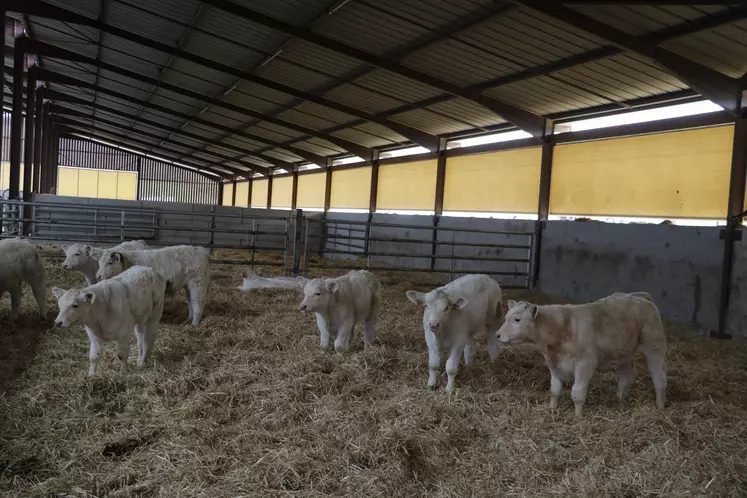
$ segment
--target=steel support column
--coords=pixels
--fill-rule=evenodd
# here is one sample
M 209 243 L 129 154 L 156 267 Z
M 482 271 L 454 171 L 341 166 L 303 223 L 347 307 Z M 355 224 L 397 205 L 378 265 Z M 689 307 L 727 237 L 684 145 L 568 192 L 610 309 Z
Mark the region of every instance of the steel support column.
M 142 189 L 142 156 L 137 155 L 136 160 L 136 171 L 137 175 L 136 186 L 136 199 L 139 200 L 141 199 Z
M 235 179 L 233 182 L 232 189 L 232 193 L 231 206 L 236 206 L 236 198 L 237 182 Z
M 331 200 L 332 178 L 332 170 L 330 165 L 326 169 L 325 193 L 324 204 L 324 211 L 326 214 L 330 209 Z
M 4 111 L 0 111 L 0 161 L 3 157 L 4 133 Z M 6 12 L 3 7 L 0 11 L 0 15 L 2 15 L 3 22 L 2 25 L 2 36 L 4 49 L 4 53 L 9 48 L 5 44 L 6 25 L 5 22 L 6 17 L 5 16 Z M 6 68 L 5 65 L 5 56 L 4 54 L 3 62 L 3 76 L 5 73 Z M 4 83 L 2 86 L 4 87 Z
M 220 181 L 217 182 L 218 190 L 218 194 L 217 205 L 223 205 L 224 190 L 223 187 L 224 183 Z
M 726 333 L 726 326 L 730 297 L 732 261 L 735 240 L 741 239 L 742 231 L 737 231 L 737 226 L 741 224 L 744 211 L 745 195 L 745 183 L 747 179 L 747 117 L 740 117 L 735 120 L 730 183 L 727 217 L 727 223 L 723 232 L 724 246 L 724 252 L 722 266 L 722 274 L 720 294 L 718 331 L 711 335 L 718 338 L 731 338 L 730 334 Z
M 34 158 L 34 121 L 36 78 L 36 67 L 30 67 L 27 72 L 26 97 L 26 107 L 23 162 L 24 162 L 23 177 L 23 194 L 22 198 L 24 202 L 32 202 Z M 32 208 L 29 206 L 24 206 L 23 211 L 23 219 L 29 219 L 32 217 Z M 30 235 L 31 223 L 23 223 L 23 235 Z
M 35 110 L 35 115 L 34 148 L 34 166 L 32 188 L 32 193 L 41 193 L 41 169 L 43 137 L 43 109 L 44 89 L 40 87 L 36 89 Z
M 51 185 L 50 178 L 51 173 L 50 160 L 50 144 L 51 122 L 50 110 L 51 102 L 47 102 L 43 104 L 43 115 L 42 120 L 43 126 L 42 137 L 41 160 L 41 167 L 42 171 L 41 176 L 41 181 L 40 192 L 47 194 L 50 192 Z
M 297 204 L 298 182 L 298 172 L 297 168 L 294 168 L 292 180 L 292 188 L 291 209 L 296 211 Z
M 372 171 L 371 176 L 370 195 L 369 200 L 369 214 L 375 213 L 377 204 L 378 192 L 378 183 L 380 163 L 378 155 L 378 151 L 371 163 L 371 167 Z
M 552 132 L 551 130 L 542 146 L 541 166 L 540 175 L 537 220 L 535 224 L 535 236 L 534 251 L 532 255 L 532 274 L 530 277 L 529 287 L 533 289 L 538 283 L 541 258 L 541 249 L 543 233 L 549 214 L 551 186 L 551 182 L 553 159 L 555 144 L 552 140 Z
M 268 178 L 268 186 L 267 203 L 266 207 L 267 209 L 271 209 L 272 205 L 272 199 L 273 181 L 273 177 L 271 174 Z
M 252 199 L 253 183 L 253 179 L 249 177 L 248 182 L 247 203 L 247 207 L 251 208 L 252 206 Z
M 25 37 L 20 37 L 15 40 L 14 56 L 13 79 L 13 104 L 11 120 L 10 163 L 9 194 L 9 199 L 19 199 L 20 181 L 20 167 L 22 155 L 23 113 L 23 89 L 25 58 L 25 53 L 24 49 Z
M 58 127 L 54 121 L 55 117 L 51 117 L 52 121 L 52 130 L 50 136 L 50 143 L 51 147 L 50 162 L 51 173 L 50 178 L 51 180 L 50 193 L 57 195 L 58 176 L 59 170 L 59 145 L 60 133 Z

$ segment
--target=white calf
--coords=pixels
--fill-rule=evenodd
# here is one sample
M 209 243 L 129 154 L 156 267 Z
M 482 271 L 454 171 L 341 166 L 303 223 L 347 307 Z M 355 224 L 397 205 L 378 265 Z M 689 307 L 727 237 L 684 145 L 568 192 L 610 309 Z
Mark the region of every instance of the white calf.
M 320 347 L 328 350 L 331 336 L 333 337 L 335 350 L 341 353 L 349 348 L 349 343 L 355 323 L 364 322 L 364 348 L 368 349 L 375 341 L 375 328 L 380 302 L 380 284 L 376 276 L 366 270 L 357 270 L 336 278 L 324 278 L 306 279 L 302 277 L 292 278 L 264 278 L 248 273 L 239 289 L 246 290 L 265 288 L 278 288 L 293 289 L 303 293 L 304 297 L 300 307 L 301 312 L 315 312 L 320 335 Z
M 77 324 L 84 325 L 90 344 L 90 360 L 89 375 L 94 376 L 100 356 L 102 342 L 115 341 L 117 354 L 121 364 L 121 371 L 126 374 L 129 349 L 129 338 L 134 328 L 136 336 L 138 349 L 138 367 L 144 366 L 153 347 L 164 305 L 164 295 L 167 283 L 165 278 L 151 268 L 135 265 L 117 276 L 85 288 L 64 290 L 55 287 L 51 290 L 57 299 L 60 310 L 54 325 L 59 328 L 67 328 Z
M 83 275 L 88 286 L 93 285 L 96 281 L 96 274 L 99 268 L 98 259 L 104 249 L 95 248 L 88 244 L 76 243 L 71 245 L 62 245 L 61 247 L 66 254 L 66 258 L 62 264 L 62 269 L 69 271 L 80 271 Z M 111 248 L 111 250 L 143 250 L 147 249 L 147 245 L 145 241 L 140 240 L 124 242 Z
M 622 400 L 627 398 L 636 373 L 633 361 L 636 351 L 641 348 L 646 356 L 656 393 L 656 405 L 662 409 L 665 404 L 666 379 L 665 366 L 666 341 L 660 314 L 651 297 L 646 293 L 617 293 L 592 303 L 580 305 L 559 305 L 539 306 L 524 302 L 509 301 L 509 310 L 504 324 L 496 334 L 501 343 L 531 343 L 538 346 L 544 357 L 551 374 L 551 393 L 550 408 L 555 410 L 565 381 L 573 380 L 572 396 L 575 406 L 575 415 L 581 417 L 590 380 L 598 365 L 617 367 L 619 374 L 618 396 Z
M 440 366 L 442 349 L 451 349 L 446 365 L 448 381 L 445 391 L 449 393 L 454 391 L 455 378 L 459 366 L 460 356 L 463 352 L 466 367 L 472 363 L 475 352 L 475 335 L 483 329 L 488 330 L 488 348 L 491 361 L 496 359 L 499 347 L 493 332 L 500 325 L 502 317 L 502 294 L 499 284 L 487 275 L 467 275 L 427 293 L 410 290 L 405 294 L 413 303 L 424 303 L 423 323 L 425 338 L 429 352 L 429 369 L 428 388 L 436 388 L 438 371 Z
M 47 313 L 45 293 L 46 277 L 38 247 L 29 240 L 17 238 L 0 241 L 0 298 L 5 292 L 9 292 L 11 300 L 11 309 L 10 320 L 14 320 L 19 316 L 22 293 L 22 282 L 28 283 L 31 287 L 39 308 L 42 319 L 47 320 Z
M 210 277 L 210 271 L 209 250 L 203 247 L 181 245 L 154 250 L 132 251 L 123 251 L 108 249 L 99 257 L 99 269 L 96 275 L 97 279 L 106 279 L 119 274 L 126 269 L 134 265 L 139 265 L 151 267 L 161 274 L 169 282 L 168 293 L 176 293 L 182 290 L 186 290 L 189 309 L 189 318 L 193 325 L 199 325 L 204 309 L 207 303 Z

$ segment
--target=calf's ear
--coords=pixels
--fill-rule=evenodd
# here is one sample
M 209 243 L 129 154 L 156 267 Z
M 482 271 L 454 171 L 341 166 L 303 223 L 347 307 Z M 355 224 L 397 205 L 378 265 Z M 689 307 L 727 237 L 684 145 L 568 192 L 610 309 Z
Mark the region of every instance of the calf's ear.
M 453 306 L 457 309 L 462 309 L 468 304 L 468 300 L 464 298 L 458 298 L 453 304 Z
M 531 314 L 533 320 L 536 320 L 538 316 L 538 312 L 539 310 L 538 306 L 534 305 L 529 305 L 529 308 L 528 308 Z
M 410 301 L 417 304 L 420 303 L 424 302 L 424 298 L 425 296 L 423 293 L 412 290 L 407 290 L 406 295 Z
M 336 293 L 339 288 L 339 284 L 335 281 L 330 281 L 326 283 L 326 287 L 328 291 L 334 293 L 335 291 Z
M 89 245 L 84 245 L 82 249 L 82 251 L 85 255 L 89 256 L 91 255 L 92 247 Z
M 509 310 L 513 308 L 517 303 L 517 301 L 513 300 L 509 300 L 508 303 L 508 308 Z
M 95 300 L 95 294 L 94 294 L 90 292 L 85 294 L 85 299 L 88 304 L 92 304 Z
M 113 253 L 112 253 L 110 258 L 112 262 L 113 263 L 120 263 L 122 260 L 122 256 L 119 252 L 115 252 Z
M 54 297 L 58 299 L 65 293 L 65 290 L 57 287 L 52 287 L 51 291 Z

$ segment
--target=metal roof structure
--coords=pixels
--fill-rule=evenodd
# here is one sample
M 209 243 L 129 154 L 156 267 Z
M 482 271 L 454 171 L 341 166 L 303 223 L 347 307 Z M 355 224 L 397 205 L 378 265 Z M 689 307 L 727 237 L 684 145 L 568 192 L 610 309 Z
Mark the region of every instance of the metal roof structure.
M 6 0 L 5 81 L 12 86 L 14 52 L 33 54 L 34 76 L 44 84 L 44 99 L 51 101 L 53 114 L 71 131 L 136 149 L 231 178 L 270 173 L 275 168 L 290 171 L 305 162 L 327 167 L 333 158 L 356 155 L 370 162 L 383 150 L 419 144 L 435 154 L 443 150 L 443 140 L 504 130 L 524 129 L 540 143 L 556 121 L 709 98 L 736 116 L 741 113 L 741 95 L 747 84 L 747 6 L 701 2 L 563 2 L 475 0 L 169 0 Z M 12 96 L 6 89 L 6 106 Z

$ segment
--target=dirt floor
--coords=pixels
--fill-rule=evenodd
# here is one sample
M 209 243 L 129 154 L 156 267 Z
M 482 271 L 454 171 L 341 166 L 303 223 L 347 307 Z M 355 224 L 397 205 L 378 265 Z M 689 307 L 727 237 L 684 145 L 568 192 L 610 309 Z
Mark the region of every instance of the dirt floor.
M 426 391 L 427 357 L 421 325 L 422 311 L 403 295 L 418 276 L 385 274 L 377 348 L 364 355 L 358 328 L 350 355 L 320 352 L 314 317 L 296 312 L 299 298 L 290 292 L 238 292 L 242 268 L 216 265 L 214 272 L 234 279 L 216 279 L 205 318 L 199 327 L 186 326 L 187 311 L 183 296 L 168 302 L 154 354 L 146 369 L 136 371 L 133 345 L 128 375 L 120 375 L 113 345 L 106 345 L 96 378 L 88 378 L 87 339 L 82 329 L 56 330 L 49 328 L 57 310 L 49 292 L 50 322 L 42 323 L 27 288 L 20 321 L 8 325 L 9 299 L 0 301 L 0 496 L 128 497 L 329 496 L 387 496 L 742 497 L 747 496 L 747 345 L 698 338 L 679 327 L 668 326 L 668 408 L 656 410 L 651 383 L 643 360 L 629 405 L 617 402 L 615 372 L 598 372 L 592 382 L 584 419 L 575 420 L 568 390 L 563 397 L 559 415 L 548 412 L 549 375 L 539 354 L 529 347 L 504 347 L 495 365 L 488 362 L 484 333 L 479 339 L 475 365 L 458 373 L 456 395 Z M 80 274 L 62 273 L 58 260 L 48 260 L 48 286 L 72 287 L 83 282 Z M 506 296 L 550 302 L 543 294 L 513 291 Z

